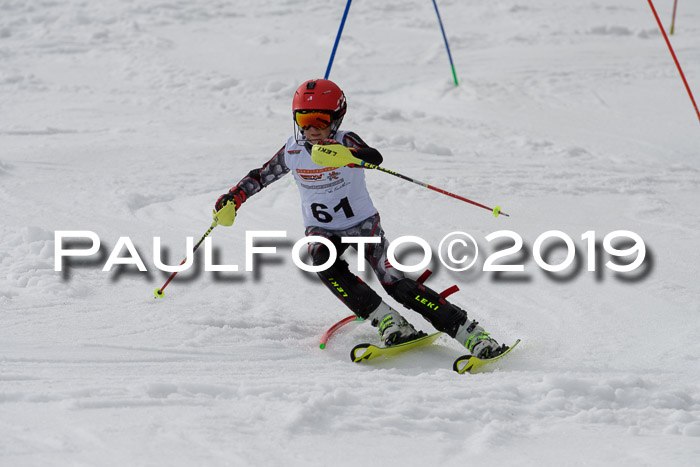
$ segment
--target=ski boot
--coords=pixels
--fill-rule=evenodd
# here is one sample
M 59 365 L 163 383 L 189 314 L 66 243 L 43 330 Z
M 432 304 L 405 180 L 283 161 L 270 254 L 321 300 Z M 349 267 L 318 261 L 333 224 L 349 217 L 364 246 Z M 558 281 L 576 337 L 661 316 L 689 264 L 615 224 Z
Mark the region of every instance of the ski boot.
M 382 301 L 378 308 L 370 314 L 369 318 L 372 326 L 377 327 L 380 338 L 384 346 L 388 347 L 411 341 L 428 335 L 425 332 L 417 330 L 401 316 L 398 312 Z
M 467 319 L 457 330 L 454 338 L 470 351 L 471 355 L 480 359 L 486 359 L 495 357 L 506 351 L 508 347 L 504 345 L 500 345 L 493 339 L 489 335 L 480 325 L 479 327 L 477 321 L 470 321 Z

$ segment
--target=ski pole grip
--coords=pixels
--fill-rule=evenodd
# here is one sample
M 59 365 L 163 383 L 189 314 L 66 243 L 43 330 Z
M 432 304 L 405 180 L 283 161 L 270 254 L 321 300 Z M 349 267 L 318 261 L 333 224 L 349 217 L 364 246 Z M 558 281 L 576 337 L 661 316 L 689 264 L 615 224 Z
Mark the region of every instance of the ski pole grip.
M 338 144 L 333 144 L 323 145 L 317 144 L 312 147 L 311 156 L 313 162 L 318 165 L 324 167 L 343 167 L 352 164 L 362 165 L 364 161 L 354 156 L 348 147 Z

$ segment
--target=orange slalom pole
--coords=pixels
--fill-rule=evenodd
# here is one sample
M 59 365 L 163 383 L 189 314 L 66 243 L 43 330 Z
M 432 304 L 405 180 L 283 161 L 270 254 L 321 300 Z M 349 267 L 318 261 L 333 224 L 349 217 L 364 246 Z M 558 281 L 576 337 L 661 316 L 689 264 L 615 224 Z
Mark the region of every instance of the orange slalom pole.
M 677 0 L 674 0 L 674 4 L 673 8 L 672 19 L 670 30 L 670 34 L 673 35 L 674 31 L 675 20 L 676 14 L 677 4 Z

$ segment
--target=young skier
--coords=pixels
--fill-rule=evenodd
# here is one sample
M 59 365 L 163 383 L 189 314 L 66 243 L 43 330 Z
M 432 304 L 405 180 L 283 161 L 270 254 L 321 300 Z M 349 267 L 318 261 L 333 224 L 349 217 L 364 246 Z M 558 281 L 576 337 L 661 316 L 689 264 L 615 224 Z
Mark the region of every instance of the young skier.
M 379 215 L 373 204 L 365 184 L 365 171 L 361 168 L 350 166 L 331 168 L 318 166 L 310 159 L 313 144 L 339 143 L 351 149 L 356 157 L 375 165 L 382 164 L 382 156 L 376 149 L 370 148 L 357 134 L 339 129 L 347 109 L 346 99 L 342 90 L 333 81 L 318 79 L 305 82 L 295 92 L 292 106 L 295 130 L 284 146 L 260 168 L 254 169 L 227 193 L 220 197 L 214 205 L 217 211 L 230 202 L 234 202 L 236 211 L 250 197 L 289 172 L 294 176 L 300 193 L 306 235 L 325 237 L 335 245 L 338 256 L 332 266 L 318 275 L 331 292 L 359 317 L 369 321 L 375 326 L 384 345 L 389 346 L 409 341 L 426 335 L 418 331 L 361 279 L 349 271 L 347 262 L 340 257 L 350 244 L 340 242 L 342 237 L 379 237 L 381 242 L 364 244 L 365 256 L 386 292 L 404 306 L 421 314 L 438 330 L 447 333 L 477 357 L 482 358 L 497 356 L 505 350 L 475 321 L 469 320 L 465 311 L 446 300 L 435 291 L 409 278 L 389 264 L 387 257 L 388 244 L 381 226 Z M 309 251 L 314 265 L 324 265 L 330 257 L 329 249 L 320 242 L 309 243 Z

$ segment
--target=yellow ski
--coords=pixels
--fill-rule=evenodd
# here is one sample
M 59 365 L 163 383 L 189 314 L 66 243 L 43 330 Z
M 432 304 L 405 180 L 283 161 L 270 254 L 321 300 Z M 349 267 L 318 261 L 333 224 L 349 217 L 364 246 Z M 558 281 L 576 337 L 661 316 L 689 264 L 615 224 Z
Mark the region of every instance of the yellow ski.
M 379 347 L 372 344 L 366 343 L 356 345 L 351 351 L 351 360 L 354 362 L 360 362 L 373 359 L 381 356 L 388 357 L 413 349 L 434 343 L 442 334 L 442 332 L 438 332 L 404 343 L 388 347 Z
M 462 356 L 455 360 L 453 366 L 453 370 L 461 374 L 466 372 L 473 373 L 477 372 L 482 367 L 502 358 L 515 348 L 520 341 L 519 338 L 514 344 L 501 354 L 495 357 L 487 359 L 482 359 L 469 355 Z

